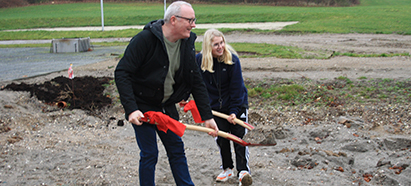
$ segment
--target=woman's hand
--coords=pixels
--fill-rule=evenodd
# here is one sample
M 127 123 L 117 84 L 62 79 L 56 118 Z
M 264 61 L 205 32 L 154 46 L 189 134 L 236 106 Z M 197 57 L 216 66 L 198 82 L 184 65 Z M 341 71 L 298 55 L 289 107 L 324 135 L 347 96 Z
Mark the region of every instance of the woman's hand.
M 236 118 L 236 114 L 232 113 L 234 114 L 229 115 L 229 117 L 227 119 L 228 122 L 234 124 L 235 125 L 236 124 L 235 120 Z

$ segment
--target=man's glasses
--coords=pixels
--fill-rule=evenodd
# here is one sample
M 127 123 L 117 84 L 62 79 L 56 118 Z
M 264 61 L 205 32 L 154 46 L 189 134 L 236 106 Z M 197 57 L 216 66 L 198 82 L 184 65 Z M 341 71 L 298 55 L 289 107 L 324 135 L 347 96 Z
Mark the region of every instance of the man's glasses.
M 195 23 L 197 19 L 195 18 L 188 18 L 176 15 L 175 16 L 175 17 L 182 18 L 188 21 L 190 23 L 188 24 L 192 24 Z

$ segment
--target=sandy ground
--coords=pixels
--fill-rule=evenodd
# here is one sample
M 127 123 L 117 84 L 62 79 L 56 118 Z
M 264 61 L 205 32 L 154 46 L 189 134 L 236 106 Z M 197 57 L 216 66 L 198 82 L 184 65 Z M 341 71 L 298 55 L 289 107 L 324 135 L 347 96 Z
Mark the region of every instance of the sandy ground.
M 270 127 L 275 135 L 278 145 L 268 147 L 250 147 L 250 166 L 252 170 L 253 186 L 289 185 L 411 185 L 411 143 L 410 130 L 411 108 L 407 105 L 388 105 L 383 108 L 370 106 L 361 111 L 373 113 L 372 119 L 385 122 L 382 117 L 393 118 L 400 117 L 405 119 L 391 126 L 381 122 L 380 126 L 375 126 L 376 121 L 358 116 L 354 108 L 348 111 L 343 108 L 336 108 L 333 112 L 327 113 L 323 120 L 316 121 L 309 125 L 303 125 L 304 115 L 310 113 L 314 116 L 318 111 L 304 108 L 290 111 L 286 109 L 275 108 L 262 110 L 250 109 L 250 123 L 258 128 Z M 126 122 L 124 126 L 118 126 L 118 122 L 124 118 L 120 103 L 116 102 L 110 107 L 92 114 L 79 110 L 61 110 L 44 104 L 35 98 L 24 92 L 14 92 L 2 90 L 0 98 L 0 120 L 2 128 L 0 136 L 1 149 L 0 158 L 0 184 L 5 185 L 138 185 L 138 168 L 139 150 L 136 143 L 131 124 Z M 316 80 L 331 79 L 344 75 L 355 81 L 356 77 L 406 79 L 410 78 L 411 62 L 409 57 L 371 58 L 334 57 L 327 60 L 307 60 L 264 58 L 245 58 L 241 60 L 245 78 L 256 79 L 270 79 L 278 77 L 294 79 L 305 77 Z M 227 36 L 229 42 L 264 42 L 297 46 L 314 50 L 319 49 L 333 51 L 355 51 L 360 53 L 411 52 L 411 36 L 389 35 L 364 35 L 358 34 L 336 35 L 332 34 L 288 36 L 284 35 L 256 35 L 235 33 Z M 220 170 L 220 156 L 213 138 L 203 133 L 187 130 L 183 137 L 192 179 L 196 185 L 213 186 L 238 185 L 238 181 L 234 178 L 225 183 L 218 183 L 214 181 Z M 113 77 L 113 67 L 118 60 L 109 60 L 99 63 L 75 67 L 76 76 L 92 75 Z M 164 148 L 159 140 L 160 150 L 156 173 L 156 185 L 174 185 Z M 42 76 L 13 82 L 40 83 L 61 75 L 66 76 L 67 72 L 63 71 Z M 193 124 L 189 114 L 182 112 L 182 121 L 188 124 Z M 397 107 L 405 107 L 401 113 L 396 112 Z M 115 87 L 111 86 L 108 91 L 115 92 Z M 2 87 L 11 82 L 1 82 Z

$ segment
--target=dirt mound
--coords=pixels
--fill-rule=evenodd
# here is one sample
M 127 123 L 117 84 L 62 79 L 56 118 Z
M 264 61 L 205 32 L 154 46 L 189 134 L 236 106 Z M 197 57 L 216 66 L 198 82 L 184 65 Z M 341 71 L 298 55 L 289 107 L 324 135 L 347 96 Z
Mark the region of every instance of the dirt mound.
M 104 77 L 90 77 L 92 76 L 77 77 L 70 79 L 60 76 L 40 84 L 27 84 L 23 82 L 19 84 L 14 83 L 14 82 L 4 87 L 2 90 L 23 91 L 30 92 L 30 96 L 36 96 L 40 100 L 47 104 L 52 105 L 57 105 L 57 103 L 65 102 L 67 104 L 63 106 L 69 109 L 79 109 L 91 111 L 100 109 L 112 103 L 112 101 L 109 95 L 104 95 L 105 85 L 108 85 L 114 78 Z

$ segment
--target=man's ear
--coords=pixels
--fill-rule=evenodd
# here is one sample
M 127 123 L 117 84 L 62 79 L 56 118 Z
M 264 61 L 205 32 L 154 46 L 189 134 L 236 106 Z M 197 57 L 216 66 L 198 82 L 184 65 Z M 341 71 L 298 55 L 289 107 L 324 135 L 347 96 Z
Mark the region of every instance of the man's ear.
M 172 17 L 171 15 L 170 22 L 173 26 L 176 22 L 178 20 L 176 19 L 178 18 L 173 15 Z

